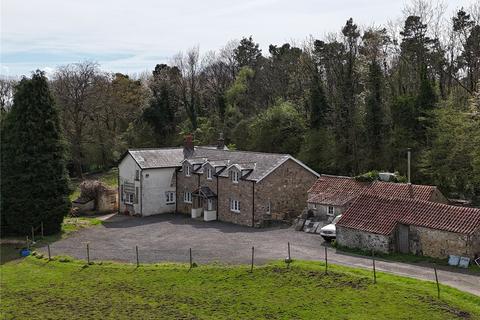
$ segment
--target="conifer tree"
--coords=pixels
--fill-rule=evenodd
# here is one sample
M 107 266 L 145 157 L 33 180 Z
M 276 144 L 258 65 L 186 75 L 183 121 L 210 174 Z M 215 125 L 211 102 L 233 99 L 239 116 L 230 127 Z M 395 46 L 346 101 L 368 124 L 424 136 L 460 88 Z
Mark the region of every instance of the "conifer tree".
M 44 234 L 53 234 L 60 231 L 63 219 L 70 209 L 68 178 L 66 167 L 64 144 L 61 139 L 61 130 L 59 122 L 59 116 L 49 89 L 48 82 L 43 72 L 38 71 L 33 74 L 31 79 L 23 78 L 17 86 L 11 111 L 8 115 L 3 126 L 2 145 L 2 175 L 1 196 L 3 221 L 6 225 L 6 229 L 10 232 L 22 235 L 29 234 L 32 227 L 38 227 L 43 222 Z

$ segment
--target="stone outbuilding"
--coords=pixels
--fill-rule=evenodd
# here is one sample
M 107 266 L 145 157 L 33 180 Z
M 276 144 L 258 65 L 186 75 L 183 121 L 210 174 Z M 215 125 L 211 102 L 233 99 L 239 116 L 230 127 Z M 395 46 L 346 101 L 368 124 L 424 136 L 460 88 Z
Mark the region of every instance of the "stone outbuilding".
M 336 226 L 337 242 L 341 246 L 385 253 L 398 252 L 441 258 L 445 258 L 451 255 L 455 255 L 473 258 L 480 256 L 480 209 L 454 206 L 436 202 L 404 198 L 387 198 L 363 193 L 343 214 Z
M 440 192 L 436 186 L 420 185 L 405 183 L 398 183 L 381 181 L 367 182 L 363 182 L 351 177 L 327 175 L 321 175 L 308 191 L 307 207 L 317 217 L 330 220 L 335 216 L 342 214 L 361 194 L 369 194 L 382 197 L 391 198 L 406 198 L 443 203 L 448 203 L 447 198 Z

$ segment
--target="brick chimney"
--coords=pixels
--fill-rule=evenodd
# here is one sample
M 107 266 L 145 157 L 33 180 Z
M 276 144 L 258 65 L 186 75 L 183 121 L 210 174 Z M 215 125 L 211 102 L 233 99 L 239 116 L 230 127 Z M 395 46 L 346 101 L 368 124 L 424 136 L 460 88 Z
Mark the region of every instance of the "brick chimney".
M 225 142 L 223 137 L 223 133 L 221 132 L 219 135 L 219 137 L 217 141 L 217 149 L 223 150 L 225 146 Z
M 192 156 L 194 151 L 194 147 L 193 136 L 192 134 L 189 134 L 185 136 L 184 141 L 184 148 L 183 150 L 184 158 L 188 158 Z

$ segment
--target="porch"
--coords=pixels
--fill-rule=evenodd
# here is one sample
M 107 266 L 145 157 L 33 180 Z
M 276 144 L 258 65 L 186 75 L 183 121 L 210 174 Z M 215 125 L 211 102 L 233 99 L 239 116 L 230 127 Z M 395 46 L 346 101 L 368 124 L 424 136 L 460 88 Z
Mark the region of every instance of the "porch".
M 192 201 L 191 218 L 201 218 L 203 213 L 203 221 L 210 221 L 217 220 L 217 196 L 209 187 L 205 186 L 201 186 L 196 190 L 192 193 Z

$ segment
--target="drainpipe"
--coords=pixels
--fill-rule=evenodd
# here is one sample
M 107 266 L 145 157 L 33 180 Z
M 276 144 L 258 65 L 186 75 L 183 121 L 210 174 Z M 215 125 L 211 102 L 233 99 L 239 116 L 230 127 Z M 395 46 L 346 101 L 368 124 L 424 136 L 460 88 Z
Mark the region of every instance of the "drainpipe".
M 144 170 L 140 169 L 140 186 L 139 190 L 140 206 L 140 215 L 143 216 L 143 171 Z
M 178 197 L 177 199 L 178 193 L 178 171 L 175 167 L 175 198 L 176 196 L 175 203 L 175 214 L 179 213 L 178 212 Z
M 252 181 L 252 227 L 256 226 L 255 225 L 255 181 Z
M 218 219 L 219 213 L 219 191 L 218 193 L 219 189 L 219 178 L 220 177 L 216 176 L 216 192 L 217 196 L 216 211 L 217 209 L 216 217 L 216 221 L 220 220 Z
M 120 214 L 121 196 L 120 191 L 120 180 L 119 167 L 116 168 L 118 168 L 117 173 L 117 214 Z

